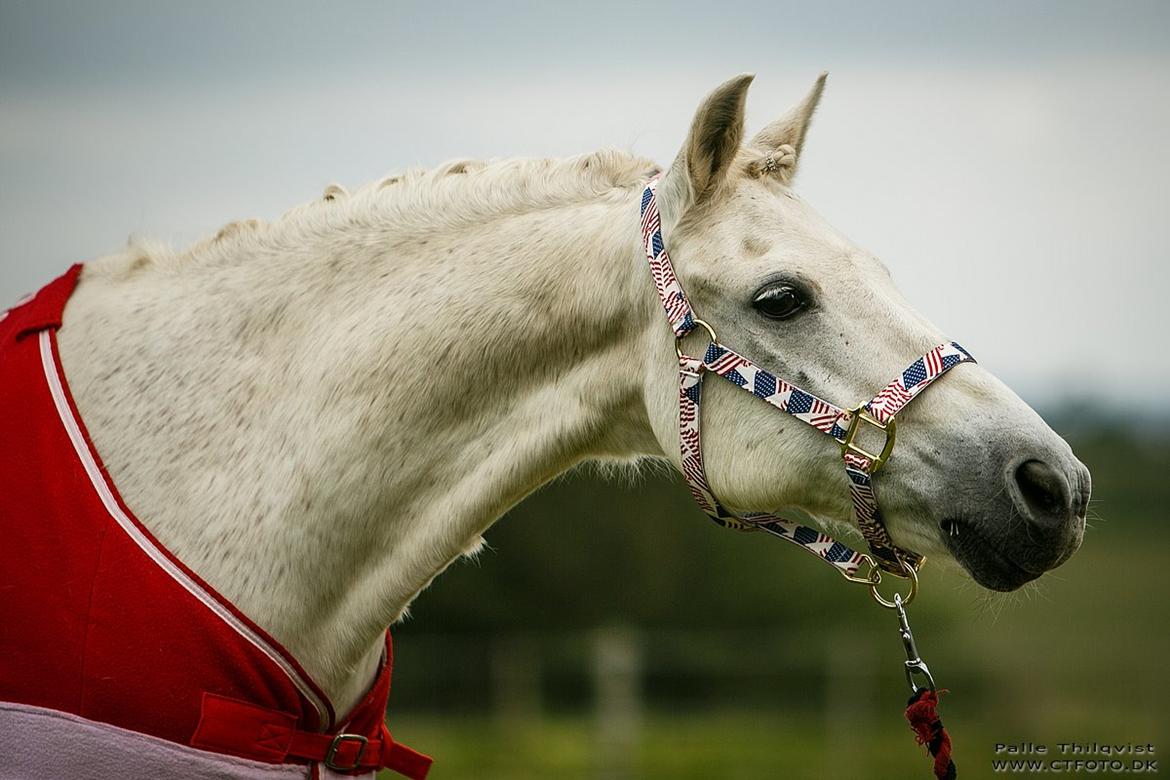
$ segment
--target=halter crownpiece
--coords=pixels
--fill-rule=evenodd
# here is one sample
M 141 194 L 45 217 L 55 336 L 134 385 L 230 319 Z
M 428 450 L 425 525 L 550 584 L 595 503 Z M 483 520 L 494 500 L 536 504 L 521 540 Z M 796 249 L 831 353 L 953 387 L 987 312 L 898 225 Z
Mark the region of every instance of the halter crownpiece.
M 797 544 L 835 566 L 846 578 L 855 580 L 862 563 L 871 564 L 871 574 L 862 580 L 877 583 L 876 567 L 902 577 L 912 576 L 924 559 L 920 554 L 896 546 L 889 536 L 878 509 L 872 478 L 890 457 L 895 443 L 897 413 L 937 378 L 958 364 L 975 360 L 954 341 L 938 345 L 910 365 L 870 401 L 852 409 L 841 408 L 785 381 L 720 342 L 713 328 L 696 316 L 665 249 L 655 194 L 659 180 L 656 176 L 646 185 L 641 202 L 641 226 L 646 255 L 658 295 L 675 337 L 679 369 L 679 422 L 682 471 L 695 501 L 718 525 L 744 530 L 763 530 Z M 857 552 L 815 529 L 766 513 L 736 514 L 722 505 L 711 490 L 704 468 L 701 444 L 701 404 L 703 379 L 709 371 L 835 439 L 840 446 L 854 509 L 854 517 L 873 557 Z M 702 359 L 684 353 L 681 339 L 699 327 L 710 339 Z M 858 439 L 862 429 L 874 429 L 884 437 L 884 444 L 876 454 L 862 447 Z

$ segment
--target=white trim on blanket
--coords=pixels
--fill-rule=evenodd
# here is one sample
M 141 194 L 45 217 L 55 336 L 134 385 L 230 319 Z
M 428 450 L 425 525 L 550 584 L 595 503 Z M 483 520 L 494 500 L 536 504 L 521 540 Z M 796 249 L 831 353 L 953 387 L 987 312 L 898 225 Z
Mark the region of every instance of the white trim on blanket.
M 284 656 L 225 606 L 213 595 L 205 590 L 158 548 L 126 514 L 118 503 L 108 482 L 97 464 L 66 397 L 63 380 L 57 369 L 55 347 L 51 330 L 47 329 L 39 333 L 42 363 L 49 388 L 61 420 L 78 456 L 94 488 L 110 515 L 136 544 L 162 569 L 239 634 L 271 659 L 286 675 L 317 711 L 320 724 L 325 731 L 333 725 L 329 721 L 329 709 L 321 698 Z

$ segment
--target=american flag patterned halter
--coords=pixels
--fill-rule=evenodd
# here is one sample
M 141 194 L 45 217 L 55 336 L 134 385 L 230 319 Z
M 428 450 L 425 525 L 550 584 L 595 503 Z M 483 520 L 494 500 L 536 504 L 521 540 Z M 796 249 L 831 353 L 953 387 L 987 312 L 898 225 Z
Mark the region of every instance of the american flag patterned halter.
M 897 413 L 942 374 L 960 363 L 975 361 L 958 343 L 950 342 L 938 345 L 916 360 L 869 402 L 849 411 L 788 383 L 719 342 L 712 328 L 696 316 L 678 279 L 664 245 L 655 193 L 659 180 L 656 176 L 646 185 L 641 202 L 641 225 L 645 250 L 657 292 L 678 344 L 679 376 L 679 422 L 682 471 L 697 504 L 719 525 L 736 529 L 764 531 L 783 538 L 822 558 L 849 579 L 856 579 L 862 563 L 870 564 L 870 575 L 862 581 L 877 582 L 877 568 L 902 577 L 921 566 L 923 556 L 896 546 L 889 536 L 879 512 L 872 477 L 891 455 L 895 439 Z M 703 378 L 711 372 L 828 435 L 840 445 L 857 524 L 873 555 L 872 559 L 812 528 L 766 513 L 735 514 L 722 505 L 711 490 L 704 469 L 701 444 L 701 406 Z M 681 340 L 698 327 L 705 331 L 710 340 L 702 358 L 691 357 L 681 350 Z M 857 436 L 867 427 L 885 436 L 885 444 L 879 453 L 869 452 L 858 443 Z

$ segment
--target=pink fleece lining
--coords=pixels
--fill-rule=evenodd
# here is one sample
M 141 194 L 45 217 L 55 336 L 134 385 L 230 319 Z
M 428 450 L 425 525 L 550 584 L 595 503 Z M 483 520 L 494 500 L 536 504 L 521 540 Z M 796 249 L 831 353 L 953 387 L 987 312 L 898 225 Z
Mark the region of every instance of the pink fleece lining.
M 64 777 L 73 780 L 154 780 L 171 777 L 199 780 L 304 780 L 309 777 L 310 767 L 301 765 L 263 763 L 200 750 L 63 712 L 28 705 L 0 702 L 0 780 L 59 780 Z

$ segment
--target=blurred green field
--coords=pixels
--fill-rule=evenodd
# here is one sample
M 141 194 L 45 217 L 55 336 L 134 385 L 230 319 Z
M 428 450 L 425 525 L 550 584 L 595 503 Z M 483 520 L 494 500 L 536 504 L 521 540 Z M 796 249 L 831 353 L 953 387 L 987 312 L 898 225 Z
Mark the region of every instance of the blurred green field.
M 485 780 L 560 778 L 567 780 L 593 780 L 600 777 L 627 777 L 654 780 L 685 780 L 785 778 L 932 778 L 926 756 L 902 730 L 885 728 L 859 734 L 845 746 L 825 744 L 821 723 L 809 723 L 796 715 L 736 711 L 686 715 L 657 714 L 646 723 L 642 741 L 628 756 L 628 763 L 604 764 L 596 759 L 592 723 L 581 718 L 558 718 L 530 724 L 511 734 L 494 729 L 490 721 L 471 719 L 428 723 L 424 718 L 410 728 L 417 744 L 426 744 L 440 760 L 431 776 L 435 778 L 481 778 Z M 947 710 L 949 726 L 954 732 L 959 776 L 973 778 L 994 776 L 991 763 L 993 744 L 1003 736 L 998 730 L 980 730 Z M 1129 741 L 1129 731 L 1117 727 L 1093 732 L 1099 742 L 1110 736 Z
M 475 562 L 457 564 L 417 601 L 412 620 L 395 628 L 396 668 L 389 722 L 397 738 L 436 757 L 433 778 L 908 778 L 929 776 L 928 762 L 901 718 L 906 696 L 901 649 L 892 616 L 781 542 L 716 529 L 700 518 L 677 483 L 665 476 L 622 487 L 584 473 L 561 481 L 526 501 L 487 536 L 492 549 Z M 1170 543 L 1164 510 L 1169 496 L 1170 439 L 1128 437 L 1099 428 L 1069 436 L 1094 473 L 1093 519 L 1082 550 L 1066 565 L 1016 595 L 986 594 L 956 574 L 928 567 L 911 617 L 920 648 L 941 686 L 949 689 L 941 711 L 952 734 L 961 777 L 991 777 L 995 743 L 1138 742 L 1169 749 L 1170 655 L 1166 575 Z M 595 650 L 611 628 L 628 641 L 640 657 L 635 707 L 612 722 L 601 699 Z

